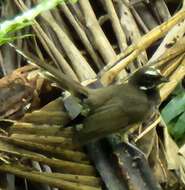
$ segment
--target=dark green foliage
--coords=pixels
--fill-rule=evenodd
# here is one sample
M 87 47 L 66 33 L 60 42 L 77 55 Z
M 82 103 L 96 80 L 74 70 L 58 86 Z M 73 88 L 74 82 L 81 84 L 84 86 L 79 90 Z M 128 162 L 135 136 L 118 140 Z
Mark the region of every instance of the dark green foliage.
M 178 140 L 183 140 L 183 137 L 185 137 L 185 89 L 180 85 L 179 85 L 173 94 L 173 97 L 170 102 L 166 105 L 162 111 L 162 116 L 164 120 L 168 127 L 170 133 L 174 138 L 175 140 L 180 141 Z

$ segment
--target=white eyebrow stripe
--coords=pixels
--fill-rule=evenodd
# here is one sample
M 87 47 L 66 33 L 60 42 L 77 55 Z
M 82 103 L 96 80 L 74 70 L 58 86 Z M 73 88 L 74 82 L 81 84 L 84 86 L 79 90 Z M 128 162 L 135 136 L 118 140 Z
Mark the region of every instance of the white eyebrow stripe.
M 144 73 L 150 75 L 156 75 L 156 76 L 160 74 L 161 73 L 156 70 L 148 70 Z

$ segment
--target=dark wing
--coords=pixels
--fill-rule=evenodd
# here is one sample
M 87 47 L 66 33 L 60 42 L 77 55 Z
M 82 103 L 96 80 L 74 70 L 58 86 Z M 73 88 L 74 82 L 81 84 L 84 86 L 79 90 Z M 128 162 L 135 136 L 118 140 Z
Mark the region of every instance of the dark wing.
M 122 106 L 116 102 L 114 103 L 111 101 L 106 103 L 106 105 L 104 105 L 95 110 L 95 113 L 90 114 L 84 121 L 83 124 L 83 128 L 75 133 L 75 140 L 77 140 L 82 145 L 94 140 L 104 137 L 112 133 L 116 132 L 120 129 L 127 126 L 128 124 L 128 118 L 122 109 Z
M 98 95 L 99 91 L 97 91 L 95 95 L 88 99 L 93 102 L 92 107 L 92 113 L 84 120 L 83 125 L 84 125 L 76 134 L 76 138 L 79 143 L 84 144 L 89 142 L 106 136 L 128 126 L 128 125 L 142 121 L 149 110 L 150 106 L 147 97 L 145 93 L 127 84 L 121 85 L 113 86 L 109 88 L 102 89 L 100 95 Z

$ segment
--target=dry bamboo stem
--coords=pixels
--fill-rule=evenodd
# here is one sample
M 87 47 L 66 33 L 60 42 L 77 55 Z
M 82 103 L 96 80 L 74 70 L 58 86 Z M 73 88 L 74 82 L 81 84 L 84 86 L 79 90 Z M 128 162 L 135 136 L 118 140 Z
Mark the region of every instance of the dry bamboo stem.
M 12 137 L 0 136 L 0 139 L 6 142 L 8 142 L 14 145 L 16 145 L 22 147 L 22 148 L 38 152 L 46 153 L 62 159 L 76 162 L 83 163 L 87 163 L 87 158 L 86 154 L 78 151 L 69 150 L 62 148 L 58 146 L 52 146 L 44 144 L 35 143 L 35 142 L 26 141 L 18 139 Z
M 95 72 L 94 72 L 80 52 L 76 47 L 70 40 L 63 30 L 60 27 L 56 22 L 55 20 L 49 11 L 41 14 L 42 18 L 48 23 L 55 32 L 66 54 L 69 58 L 71 62 L 73 68 L 77 75 L 81 82 L 82 81 L 88 79 L 95 78 L 96 76 Z M 81 70 L 83 70 L 86 72 L 81 72 Z
M 183 53 L 183 54 L 179 56 L 173 60 L 173 64 L 171 64 L 167 67 L 165 67 L 165 71 L 162 73 L 166 76 L 170 76 L 172 73 L 173 75 L 173 73 L 182 62 L 185 57 L 185 53 Z
M 44 172 L 46 173 L 42 173 L 42 175 L 55 178 L 73 182 L 80 183 L 82 184 L 91 186 L 96 187 L 100 187 L 101 183 L 101 182 L 100 178 L 92 176 L 87 176 L 75 175 L 69 174 L 53 173 L 48 173 Z
M 63 126 L 70 121 L 70 119 L 67 113 L 65 112 L 57 112 L 51 111 L 51 112 L 39 110 L 40 111 L 35 111 L 31 113 L 27 113 L 23 118 L 23 119 L 20 120 L 24 122 L 25 122 L 37 124 L 46 124 L 57 125 L 61 125 Z
M 181 41 L 180 41 L 170 48 L 166 49 L 165 53 L 160 56 L 162 57 L 160 57 L 153 62 L 150 62 L 150 64 L 155 64 L 156 69 L 157 68 L 160 67 L 166 63 L 169 63 L 167 62 L 172 60 L 173 63 L 173 59 L 177 58 L 182 55 L 185 51 L 185 38 L 182 38 Z
M 163 41 L 155 52 L 152 57 L 149 61 L 149 62 L 153 62 L 154 61 L 159 57 L 164 54 L 164 53 L 166 50 L 168 46 L 168 45 L 172 44 L 172 45 L 178 41 L 178 40 L 183 38 L 185 25 L 185 20 L 182 21 L 182 22 L 174 26 L 168 33 L 165 37 Z M 185 10 L 184 7 L 183 10 Z
M 67 144 L 72 144 L 72 139 L 62 137 L 52 136 L 43 136 L 37 135 L 21 134 L 12 134 L 10 137 L 21 140 L 33 142 L 38 143 L 40 143 L 54 145 L 60 145 L 58 144 L 62 145 L 67 146 Z
M 70 0 L 68 4 L 70 4 L 68 6 L 71 11 L 74 16 L 75 14 L 75 16 L 78 21 L 78 22 L 82 22 L 84 19 L 84 17 L 80 9 L 79 4 L 71 2 Z
M 54 43 L 56 49 L 61 53 L 63 57 L 66 56 L 64 51 L 59 41 L 58 42 L 58 38 L 55 33 L 47 23 L 47 22 L 40 17 L 37 19 L 37 23 L 38 22 L 40 27 L 44 32 L 46 36 L 50 39 L 50 41 Z M 54 57 L 53 57 L 54 59 L 56 58 Z M 46 43 L 48 42 L 43 42 Z M 62 68 L 61 69 L 62 71 Z
M 152 15 L 154 14 L 151 14 L 151 9 L 150 7 L 151 3 L 150 5 L 141 1 L 141 2 L 133 4 L 132 6 L 131 4 L 132 10 L 131 8 L 132 12 L 134 9 L 136 13 L 137 12 L 139 17 L 140 17 L 146 27 L 150 30 L 156 27 L 159 23 L 158 23 L 156 18 Z
M 76 20 L 73 15 L 69 9 L 66 5 L 67 4 L 62 4 L 61 7 L 61 9 L 66 16 L 69 20 L 76 31 L 78 35 L 85 47 L 95 63 L 99 70 L 100 69 L 101 69 L 103 65 L 102 61 L 101 60 L 95 51 L 92 45 L 86 35 L 86 34 L 80 25 Z
M 106 1 L 108 0 L 105 0 L 103 1 L 105 5 L 109 15 L 110 21 L 111 19 L 112 24 L 115 34 L 116 35 L 120 50 L 121 50 L 122 53 L 127 47 L 126 37 L 123 30 L 122 30 L 119 19 L 118 18 L 117 14 L 114 8 L 114 6 L 112 0 Z
M 26 171 L 21 168 L 15 166 L 7 165 L 6 166 L 5 164 L 0 166 L 0 171 L 1 171 L 14 174 L 15 175 L 28 179 L 36 182 L 41 183 L 47 184 L 56 187 L 61 188 L 64 190 L 101 190 L 101 188 L 97 187 L 93 187 L 85 185 L 79 184 L 81 183 L 70 182 L 65 180 L 52 177 L 46 176 L 41 173 L 33 171 Z
M 118 4 L 117 9 L 118 7 L 118 12 L 120 19 L 121 26 L 122 26 L 127 38 L 127 39 L 131 40 L 131 41 L 133 44 L 137 42 L 141 37 L 141 35 L 138 27 L 135 21 L 133 16 L 130 11 L 130 9 L 121 1 L 123 0 L 118 0 Z M 146 64 L 147 60 L 147 55 L 145 51 L 144 51 L 137 57 L 138 63 L 140 66 L 144 64 Z
M 47 124 L 41 125 L 33 125 L 32 123 L 16 122 L 11 127 L 9 131 L 11 135 L 12 134 L 14 133 L 21 134 L 29 134 L 46 135 L 54 136 L 69 137 L 71 138 L 73 134 L 73 129 L 68 127 L 69 128 L 62 129 L 62 127 L 58 125 L 45 125 Z
M 21 140 L 33 142 L 42 144 L 51 145 L 51 146 L 56 145 L 60 147 L 61 148 L 63 148 L 71 150 L 80 150 L 79 146 L 74 144 L 71 138 L 60 137 L 56 136 L 44 136 L 38 135 L 22 134 L 17 134 L 13 133 L 10 137 L 12 137 L 12 138 Z
M 93 11 L 89 2 L 89 0 L 79 0 L 79 3 L 83 13 L 86 25 L 86 26 L 89 30 L 91 33 L 97 49 L 102 56 L 106 64 L 107 63 L 111 60 L 112 61 L 116 60 L 115 59 L 116 55 L 112 47 L 104 34 L 104 33 L 99 24 Z
M 179 12 L 178 13 L 166 22 L 153 29 L 152 31 L 142 37 L 140 41 L 135 45 L 132 45 L 128 47 L 126 51 L 118 56 L 118 60 L 123 57 L 125 57 L 124 59 L 120 61 L 113 67 L 108 71 L 102 75 L 101 80 L 101 82 L 105 85 L 106 85 L 110 84 L 117 74 L 130 63 L 135 59 L 136 59 L 139 54 L 144 50 L 147 48 L 154 42 L 161 37 L 168 31 L 176 24 L 182 21 L 185 17 L 185 10 Z
M 151 4 L 154 11 L 155 13 L 156 11 L 156 15 L 158 15 L 160 22 L 163 22 L 168 20 L 171 16 L 171 15 L 166 4 L 164 0 L 155 0 L 157 1 L 152 1 Z
M 175 72 L 171 75 L 170 80 L 170 82 L 165 85 L 161 88 L 160 95 L 163 102 L 175 88 L 180 81 L 184 78 L 185 74 L 185 59 L 183 59 L 181 64 L 178 67 Z
M 161 119 L 159 116 L 153 123 L 149 126 L 140 134 L 138 135 L 140 136 L 137 136 L 137 139 L 136 137 L 134 141 L 136 142 L 148 133 L 153 129 L 160 123 Z
M 57 48 L 55 47 L 54 43 L 50 40 L 46 34 L 42 29 L 39 24 L 35 21 L 33 27 L 38 37 L 42 43 L 44 47 L 47 51 L 49 55 L 50 55 L 54 62 L 58 63 L 60 67 L 61 67 L 63 72 L 67 74 L 72 78 L 75 80 L 78 80 L 76 75 L 75 73 L 64 58 Z M 45 47 L 47 46 L 48 48 Z
M 60 10 L 56 8 L 51 10 L 50 9 L 51 13 L 60 27 L 61 25 L 63 30 L 69 38 L 70 40 L 74 42 L 73 39 L 73 34 L 71 30 L 70 32 L 70 30 L 66 24 L 62 16 L 61 15 Z
M 130 7 L 132 14 L 140 27 L 140 29 L 141 27 L 144 33 L 148 33 L 149 31 L 149 29 L 144 22 L 138 13 L 134 8 L 133 6 Z
M 39 24 L 35 21 L 33 21 L 33 28 L 35 31 L 38 37 L 42 43 L 44 47 L 55 63 L 61 67 L 64 73 L 68 74 L 69 76 L 75 80 L 77 80 L 76 74 L 74 72 L 64 58 L 61 54 L 57 49 L 54 44 L 48 37 L 44 31 L 42 29 Z M 17 6 L 23 11 L 27 10 L 27 8 L 23 2 L 22 0 L 14 0 Z
M 60 169 L 61 172 L 70 174 L 85 175 L 94 176 L 96 172 L 95 171 L 94 167 L 90 165 L 82 163 L 75 163 L 75 162 L 58 159 L 51 158 L 47 158 L 40 154 L 30 151 L 17 147 L 14 146 L 6 142 L 2 141 L 0 141 L 0 151 L 20 158 L 27 159 L 34 161 L 40 162 L 54 168 Z

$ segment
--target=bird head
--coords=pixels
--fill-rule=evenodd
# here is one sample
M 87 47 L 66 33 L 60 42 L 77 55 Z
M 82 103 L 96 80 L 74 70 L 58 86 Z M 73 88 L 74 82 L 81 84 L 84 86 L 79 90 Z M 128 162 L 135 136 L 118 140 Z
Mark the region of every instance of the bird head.
M 129 82 L 130 83 L 136 86 L 140 89 L 143 90 L 147 90 L 156 88 L 159 84 L 166 82 L 170 82 L 169 81 L 165 76 L 163 76 L 159 70 L 149 66 L 145 66 L 140 69 L 139 69 L 130 77 Z

